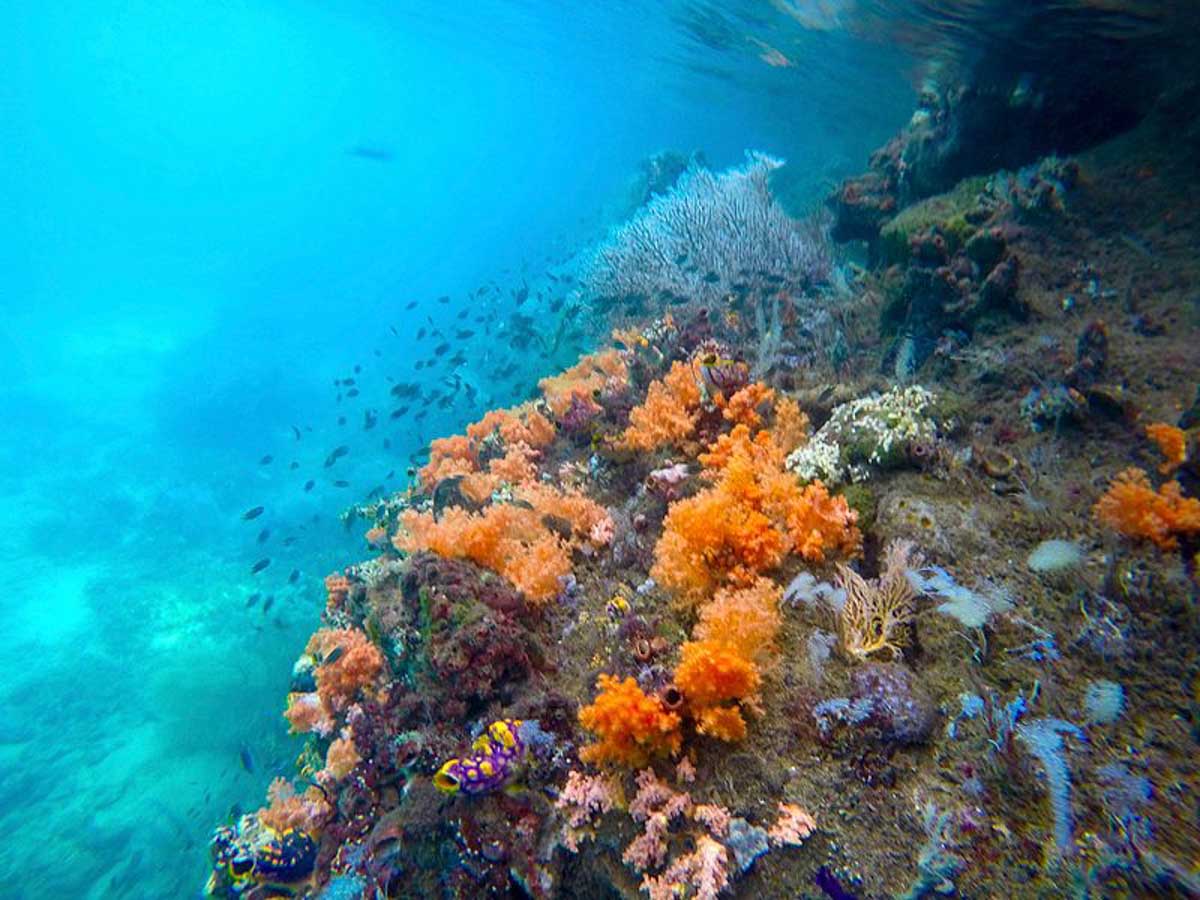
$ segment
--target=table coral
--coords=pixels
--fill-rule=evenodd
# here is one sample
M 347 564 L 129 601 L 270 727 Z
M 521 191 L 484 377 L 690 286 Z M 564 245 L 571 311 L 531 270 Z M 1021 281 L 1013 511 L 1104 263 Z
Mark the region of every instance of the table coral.
M 581 749 L 579 756 L 586 762 L 615 764 L 634 767 L 644 765 L 651 757 L 678 753 L 681 744 L 680 717 L 666 709 L 658 698 L 646 695 L 632 678 L 621 680 L 603 673 L 597 680 L 598 694 L 591 705 L 583 707 L 578 714 L 581 726 L 599 736 L 598 741 Z
M 1106 492 L 1092 508 L 1097 519 L 1125 536 L 1153 541 L 1162 550 L 1175 550 L 1178 546 L 1177 534 L 1200 532 L 1200 500 L 1183 496 L 1180 484 L 1172 480 L 1154 491 L 1145 472 L 1136 468 L 1129 468 L 1119 473 L 1113 480 Z

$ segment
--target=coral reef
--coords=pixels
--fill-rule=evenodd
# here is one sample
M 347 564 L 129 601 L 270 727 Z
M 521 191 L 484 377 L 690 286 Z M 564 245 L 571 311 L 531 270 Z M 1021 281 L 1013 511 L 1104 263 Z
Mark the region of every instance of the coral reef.
M 295 777 L 273 780 L 261 810 L 233 816 L 213 834 L 212 896 L 649 897 L 1060 896 L 1070 884 L 1095 897 L 1195 894 L 1197 839 L 1186 801 L 1197 782 L 1196 582 L 1200 548 L 1200 471 L 1191 293 L 1200 188 L 1152 134 L 1070 158 L 1037 157 L 1043 148 L 1004 138 L 985 166 L 975 117 L 997 100 L 938 88 L 866 175 L 839 188 L 836 233 L 871 241 L 871 268 L 839 262 L 828 288 L 823 244 L 779 212 L 765 181 L 775 162 L 762 157 L 718 176 L 681 157 L 658 162 L 643 189 L 650 204 L 599 246 L 578 290 L 613 341 L 538 382 L 538 396 L 434 441 L 407 489 L 355 509 L 368 523 L 365 559 L 325 578 L 323 619 L 292 670 L 285 719 L 300 745 Z M 714 235 L 696 215 L 742 198 L 734 235 Z M 1032 106 L 1002 119 L 1040 122 Z M 757 275 L 738 288 L 746 258 Z

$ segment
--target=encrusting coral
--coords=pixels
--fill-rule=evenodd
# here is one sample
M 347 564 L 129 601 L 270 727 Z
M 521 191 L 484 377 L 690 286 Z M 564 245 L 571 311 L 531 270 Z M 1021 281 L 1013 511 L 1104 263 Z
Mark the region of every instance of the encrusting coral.
M 1145 472 L 1136 468 L 1128 468 L 1119 473 L 1113 480 L 1106 492 L 1092 508 L 1097 519 L 1127 537 L 1149 540 L 1163 550 L 1175 550 L 1178 546 L 1178 535 L 1200 532 L 1200 500 L 1183 496 L 1180 484 L 1176 481 L 1166 482 L 1155 493 Z

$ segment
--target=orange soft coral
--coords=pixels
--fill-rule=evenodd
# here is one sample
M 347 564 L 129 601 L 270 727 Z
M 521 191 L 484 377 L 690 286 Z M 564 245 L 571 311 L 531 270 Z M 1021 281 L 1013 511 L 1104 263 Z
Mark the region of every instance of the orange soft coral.
M 694 630 L 694 636 L 698 641 L 721 640 L 746 659 L 761 662 L 774 648 L 774 643 L 781 624 L 779 605 L 783 593 L 781 588 L 769 579 L 759 578 L 746 588 L 718 590 L 711 602 L 702 606 L 699 613 L 699 621 Z
M 780 396 L 776 402 L 774 412 L 774 421 L 771 427 L 771 433 L 775 443 L 785 457 L 807 442 L 810 425 L 809 417 L 802 411 L 797 402 L 785 396 Z
M 392 539 L 396 548 L 406 552 L 428 550 L 445 557 L 468 559 L 505 577 L 525 593 L 531 601 L 543 601 L 555 595 L 559 578 L 570 573 L 571 564 L 568 546 L 561 538 L 548 530 L 536 510 L 512 504 L 493 504 L 477 514 L 456 507 L 448 508 L 437 520 L 430 514 L 408 510 L 402 514 L 400 532 Z
M 604 389 L 618 389 L 628 384 L 628 370 L 622 352 L 611 348 L 581 358 L 578 363 L 557 376 L 541 379 L 539 385 L 548 406 L 556 416 L 562 417 L 576 400 L 595 407 L 594 396 Z
M 523 442 L 532 448 L 542 448 L 553 442 L 556 434 L 554 425 L 531 402 L 513 408 L 489 411 L 481 420 L 467 427 L 467 436 L 477 443 L 496 435 L 507 445 Z
M 598 694 L 592 704 L 581 709 L 578 717 L 582 726 L 599 737 L 597 742 L 583 748 L 578 755 L 585 761 L 599 764 L 608 763 L 636 767 L 645 765 L 653 756 L 679 753 L 681 740 L 679 715 L 666 710 L 660 700 L 644 693 L 632 677 L 622 681 L 613 676 L 601 673 L 597 682 Z
M 685 363 L 677 361 L 663 378 L 650 383 L 645 401 L 631 411 L 629 425 L 617 445 L 621 449 L 643 451 L 650 451 L 666 445 L 676 444 L 692 436 L 698 420 L 701 394 L 691 367 Z
M 311 785 L 302 793 L 297 793 L 293 785 L 284 778 L 276 777 L 268 787 L 268 806 L 259 810 L 257 814 L 261 825 L 280 833 L 293 828 L 312 834 L 318 832 L 333 811 L 320 788 Z
M 384 669 L 384 660 L 381 652 L 362 631 L 353 628 L 335 629 L 324 628 L 313 633 L 305 650 L 317 662 L 316 675 L 317 692 L 326 711 L 334 712 L 354 701 L 363 690 L 375 685 Z
M 325 578 L 324 583 L 327 593 L 326 609 L 331 610 L 340 609 L 347 599 L 351 585 L 349 580 L 344 574 L 334 572 Z
M 715 400 L 717 406 L 721 409 L 725 419 L 736 424 L 743 424 L 751 428 L 759 428 L 763 421 L 761 411 L 775 401 L 775 391 L 760 382 L 752 382 L 734 393 L 726 400 L 721 394 L 717 394 Z
M 514 492 L 517 499 L 532 506 L 534 511 L 544 519 L 549 516 L 569 524 L 575 536 L 582 539 L 604 531 L 604 524 L 612 521 L 604 508 L 578 491 L 567 489 L 559 490 L 545 484 L 530 482 L 519 486 Z
M 331 742 L 326 754 L 325 766 L 318 777 L 323 780 L 341 781 L 361 762 L 361 757 L 354 743 L 352 731 L 348 727 L 342 729 L 340 736 Z
M 730 645 L 720 640 L 686 641 L 681 650 L 682 659 L 674 674 L 674 682 L 693 710 L 711 707 L 731 701 L 738 701 L 752 697 L 759 688 L 760 677 L 757 667 Z
M 474 449 L 470 440 L 461 434 L 448 437 L 435 439 L 430 443 L 430 461 L 419 471 L 419 479 L 422 486 L 427 489 L 434 487 L 438 482 L 446 478 L 465 475 L 477 470 L 477 463 Z
M 724 445 L 719 440 L 705 462 L 720 465 L 714 485 L 692 497 L 677 502 L 669 508 L 650 575 L 685 604 L 703 603 L 718 586 L 751 583 L 757 575 L 777 567 L 789 553 L 797 553 L 811 561 L 857 553 L 861 542 L 855 514 L 841 497 L 832 497 L 818 481 L 802 489 L 794 477 L 782 469 L 782 455 L 772 441 L 749 441 L 747 427 L 739 425 Z
M 746 722 L 737 706 L 717 706 L 701 709 L 696 719 L 696 729 L 698 733 L 719 740 L 730 742 L 743 740 L 747 732 Z
M 1163 550 L 1172 550 L 1178 547 L 1177 534 L 1200 532 L 1200 500 L 1184 497 L 1179 482 L 1171 481 L 1161 486 L 1157 494 L 1152 488 L 1145 472 L 1136 468 L 1128 468 L 1115 477 L 1108 490 L 1093 507 L 1095 518 L 1128 537 L 1150 540 Z
M 330 713 L 326 708 L 317 692 L 293 692 L 288 694 L 287 705 L 284 715 L 289 720 L 291 733 L 306 733 L 313 732 L 325 736 L 333 730 L 334 721 Z
M 1187 461 L 1187 433 L 1180 428 L 1163 423 L 1154 423 L 1146 427 L 1146 434 L 1156 444 L 1166 460 L 1159 466 L 1159 472 L 1165 475 L 1169 474 Z

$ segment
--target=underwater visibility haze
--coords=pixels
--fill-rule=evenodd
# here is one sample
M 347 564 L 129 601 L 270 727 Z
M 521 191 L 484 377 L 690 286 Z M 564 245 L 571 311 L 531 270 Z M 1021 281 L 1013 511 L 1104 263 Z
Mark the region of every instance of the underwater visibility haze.
M 1200 13 L 1169 0 L 864 0 L 353 2 L 66 2 L 2 14 L 4 144 L 0 343 L 0 559 L 9 650 L 0 690 L 0 896 L 8 898 L 826 898 L 1198 896 L 1200 451 Z

